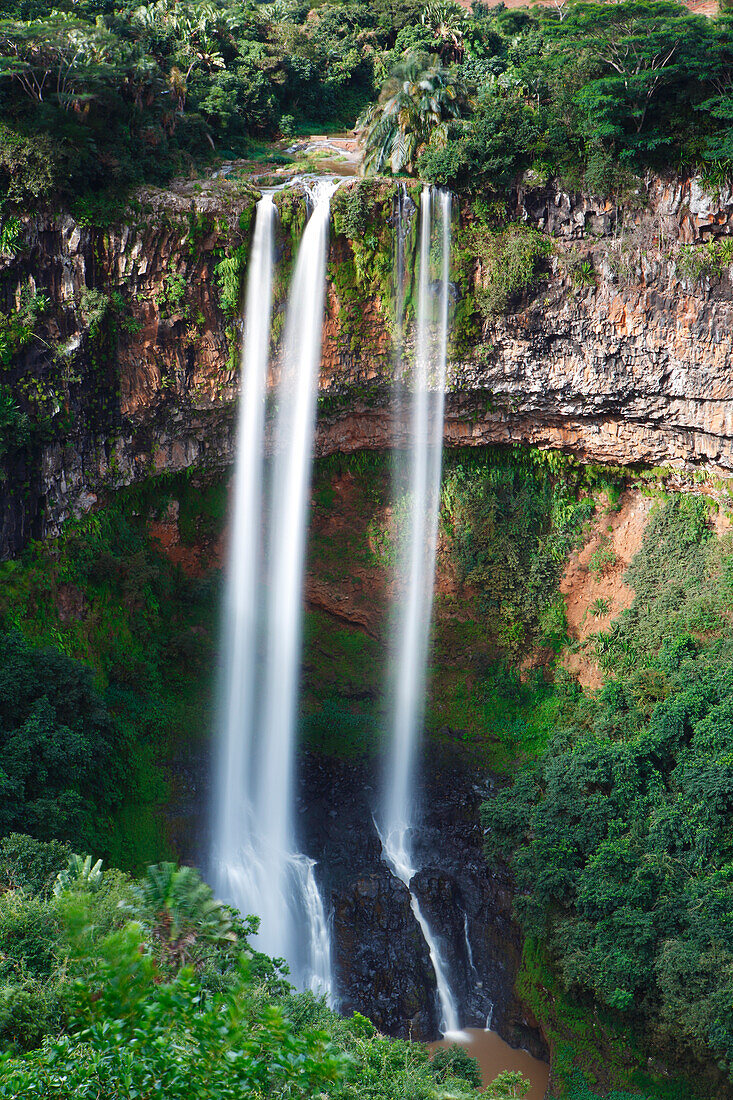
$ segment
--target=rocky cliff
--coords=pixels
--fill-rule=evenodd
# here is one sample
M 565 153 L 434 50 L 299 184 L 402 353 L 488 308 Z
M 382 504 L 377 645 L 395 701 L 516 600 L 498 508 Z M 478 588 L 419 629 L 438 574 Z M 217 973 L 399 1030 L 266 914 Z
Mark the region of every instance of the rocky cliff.
M 233 443 L 233 407 L 237 389 L 238 291 L 246 260 L 255 196 L 249 184 L 232 176 L 182 184 L 168 191 L 146 191 L 102 228 L 60 214 L 25 218 L 17 247 L 0 258 L 0 308 L 4 313 L 4 342 L 0 340 L 0 398 L 4 398 L 0 452 L 0 555 L 13 555 L 30 537 L 54 533 L 69 515 L 89 508 L 107 489 L 165 471 L 231 462 Z M 492 264 L 470 231 L 477 217 L 475 203 L 462 202 L 454 233 L 456 324 L 445 429 L 448 445 L 512 442 L 562 448 L 592 462 L 687 467 L 700 465 L 725 476 L 733 467 L 732 359 L 733 303 L 733 192 L 705 190 L 699 180 L 648 180 L 617 204 L 570 193 L 552 185 L 518 188 L 494 209 L 494 222 L 534 227 L 553 241 L 534 277 L 497 312 L 480 305 Z M 387 447 L 394 435 L 390 414 L 392 301 L 391 270 L 396 184 L 353 181 L 336 194 L 334 209 L 317 446 L 320 452 Z M 281 235 L 276 330 L 281 322 L 288 267 L 305 215 L 305 197 L 295 188 L 280 192 Z

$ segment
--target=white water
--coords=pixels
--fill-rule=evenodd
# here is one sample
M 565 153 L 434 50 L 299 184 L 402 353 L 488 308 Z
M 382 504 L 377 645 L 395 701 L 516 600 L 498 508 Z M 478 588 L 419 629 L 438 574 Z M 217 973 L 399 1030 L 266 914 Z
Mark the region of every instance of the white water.
M 464 910 L 464 936 L 469 966 L 474 975 L 475 979 L 478 981 L 479 977 L 477 969 L 474 962 L 472 947 L 469 934 L 469 926 L 467 913 Z
M 218 891 L 246 913 L 255 913 L 262 919 L 256 947 L 288 962 L 295 984 L 331 994 L 330 936 L 312 860 L 297 851 L 292 815 L 294 746 L 296 729 L 305 542 L 324 301 L 330 198 L 335 186 L 330 182 L 312 192 L 313 210 L 301 240 L 288 304 L 282 370 L 278 389 L 272 479 L 264 493 L 264 414 L 271 307 L 274 206 L 270 197 L 259 202 L 248 282 L 232 531 L 226 603 L 218 805 L 214 854 Z M 263 511 L 267 521 L 263 555 L 260 536 Z
M 447 354 L 451 194 L 439 191 L 441 268 L 437 296 L 430 272 L 434 193 L 426 187 L 421 196 L 420 239 L 415 367 L 410 400 L 409 512 L 400 558 L 400 591 L 396 611 L 394 706 L 392 718 L 392 745 L 388 765 L 383 829 L 380 833 L 384 858 L 393 872 L 410 889 L 412 910 L 422 930 L 435 971 L 441 1014 L 441 1030 L 446 1033 L 459 1031 L 457 1008 L 439 946 L 410 886 L 414 874 L 410 838 L 413 825 L 415 753 L 424 714 L 424 695 L 432 606 L 440 495 L 445 378 Z
M 315 185 L 312 195 L 313 209 L 300 244 L 287 308 L 282 369 L 277 394 L 278 409 L 274 443 L 275 453 L 271 490 L 270 531 L 267 543 L 268 566 L 267 635 L 263 714 L 264 748 L 258 767 L 256 810 L 261 830 L 270 839 L 272 850 L 286 858 L 271 858 L 266 868 L 270 896 L 275 900 L 288 890 L 288 857 L 294 850 L 292 771 L 297 717 L 305 547 L 322 334 L 330 201 L 335 185 L 329 181 Z M 309 958 L 305 958 L 294 926 L 295 906 L 281 906 L 277 926 L 286 959 L 307 978 L 307 984 L 330 990 L 330 950 L 326 960 L 319 945 L 328 937 L 320 898 L 318 905 L 305 905 L 308 930 Z M 316 883 L 311 870 L 298 861 L 294 863 L 299 897 L 309 899 L 308 888 Z
M 257 649 L 265 401 L 270 323 L 272 304 L 273 247 L 276 210 L 271 196 L 263 196 L 257 206 L 245 308 L 245 328 L 241 358 L 241 377 L 231 531 L 229 548 L 222 643 L 221 703 L 215 855 L 219 891 L 225 896 L 242 896 L 233 890 L 230 876 L 239 879 L 247 873 L 239 854 L 251 846 L 253 827 L 251 808 L 252 788 L 251 760 L 255 717 L 255 669 Z M 256 897 L 255 889 L 245 895 Z

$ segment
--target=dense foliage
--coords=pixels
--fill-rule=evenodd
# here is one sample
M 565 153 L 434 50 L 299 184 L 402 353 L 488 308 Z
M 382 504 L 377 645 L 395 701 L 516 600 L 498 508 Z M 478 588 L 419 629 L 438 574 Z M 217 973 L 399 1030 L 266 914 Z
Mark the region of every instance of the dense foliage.
M 7 659 L 0 675 L 0 736 L 3 740 L 3 826 L 47 839 L 55 836 L 94 850 L 120 867 L 133 868 L 167 854 L 156 810 L 170 796 L 160 765 L 177 746 L 209 729 L 210 674 L 217 592 L 216 575 L 207 579 L 187 578 L 147 530 L 150 518 L 165 513 L 171 491 L 158 481 L 151 503 L 150 487 L 120 496 L 108 509 L 69 524 L 62 538 L 30 546 L 21 558 L 0 564 L 0 630 Z M 225 500 L 223 486 L 196 488 L 184 478 L 176 490 L 180 502 L 178 519 L 183 545 L 197 537 L 204 546 L 221 522 Z
M 295 0 L 237 4 L 227 1 L 159 0 L 141 5 L 135 0 L 12 0 L 0 21 L 0 187 L 6 207 L 34 205 L 62 192 L 68 198 L 99 188 L 123 189 L 137 182 L 161 180 L 177 168 L 208 157 L 257 153 L 256 142 L 305 130 L 353 126 L 361 111 L 369 169 L 419 171 L 429 179 L 455 186 L 503 186 L 519 171 L 530 168 L 536 180 L 558 173 L 597 190 L 617 193 L 634 186 L 634 174 L 647 166 L 702 166 L 717 174 L 728 172 L 733 152 L 729 126 L 733 111 L 733 19 L 727 12 L 713 19 L 691 13 L 678 0 L 623 0 L 619 4 L 559 2 L 530 9 L 492 9 L 477 1 L 470 12 L 449 1 L 379 0 L 376 4 Z
M 384 1039 L 362 1015 L 343 1020 L 310 994 L 294 994 L 278 967 L 247 944 L 256 926 L 217 901 L 192 869 L 165 865 L 150 867 L 140 882 L 68 854 L 68 849 L 13 835 L 0 848 L 0 943 L 4 958 L 0 975 L 0 1035 L 6 1052 L 0 1056 L 0 1097 L 37 1096 L 49 1100 L 151 1100 L 156 1097 L 214 1100 L 324 1096 L 340 1100 L 394 1100 L 398 1097 L 466 1100 L 479 1082 L 476 1062 L 456 1047 L 431 1060 L 423 1046 Z M 489 1094 L 499 1100 L 525 1095 L 526 1085 L 517 1074 L 500 1075 Z
M 733 22 L 728 14 L 712 19 L 693 14 L 675 0 L 623 0 L 619 4 L 561 2 L 545 7 L 509 10 L 474 4 L 471 14 L 451 4 L 429 5 L 426 11 L 442 11 L 441 33 L 431 41 L 441 61 L 468 92 L 460 119 L 443 121 L 423 147 L 419 169 L 429 179 L 454 186 L 503 188 L 519 171 L 529 169 L 535 182 L 558 174 L 602 193 L 619 193 L 634 186 L 634 174 L 646 167 L 682 166 L 729 172 L 732 150 L 729 124 L 733 111 Z M 368 162 L 383 169 L 385 162 L 377 153 L 385 129 L 375 127 L 373 112 L 365 116 Z M 383 96 L 381 107 L 386 117 L 391 101 Z M 422 115 L 436 110 L 431 103 Z
M 597 1022 L 604 1012 L 657 1044 L 667 1058 L 729 1059 L 727 999 L 731 981 L 728 844 L 733 656 L 728 624 L 733 602 L 733 546 L 713 538 L 708 508 L 701 499 L 679 498 L 656 510 L 628 578 L 637 592 L 634 605 L 591 643 L 611 681 L 596 698 L 586 698 L 559 667 L 553 683 L 539 671 L 520 677 L 513 666 L 529 647 L 542 646 L 550 665 L 566 643 L 566 625 L 556 586 L 567 555 L 584 538 L 602 487 L 612 506 L 618 495 L 614 471 L 583 469 L 560 456 L 493 449 L 447 456 L 442 499 L 441 555 L 466 589 L 461 622 L 452 623 L 441 606 L 428 720 L 436 732 L 445 721 L 491 751 L 475 760 L 520 775 L 485 811 L 492 848 L 511 859 L 522 890 L 517 904 L 530 941 L 546 943 L 587 1037 L 589 1065 L 598 1059 Z M 253 1033 L 267 1067 L 270 1095 L 284 1095 L 273 1035 L 316 1075 L 309 1083 L 294 1071 L 289 1086 L 343 1098 L 460 1095 L 474 1079 L 456 1056 L 430 1062 L 422 1048 L 382 1039 L 366 1020 L 340 1021 L 321 1004 L 286 992 L 280 974 L 256 956 L 247 975 L 236 964 L 246 925 L 216 903 L 193 871 L 159 863 L 139 882 L 70 857 L 69 846 L 12 835 L 0 844 L 0 1037 L 5 1049 L 39 1051 L 4 1063 L 6 1094 L 128 1096 L 114 1083 L 126 1074 L 143 1097 L 154 1080 L 165 1080 L 173 1096 L 182 1074 L 226 1097 L 227 1082 L 195 1068 Z M 151 541 L 148 524 L 174 508 L 182 541 L 210 547 L 223 521 L 223 488 L 181 478 L 147 485 L 2 568 L 0 612 L 7 635 L 1 729 L 18 746 L 47 715 L 33 754 L 3 754 L 3 768 L 23 798 L 3 804 L 9 830 L 69 839 L 76 850 L 110 851 L 118 865 L 139 865 L 147 844 L 160 846 L 160 826 L 146 819 L 144 784 L 160 784 L 155 750 L 202 722 L 200 673 L 210 661 L 211 584 L 182 575 Z M 318 620 L 306 637 L 306 705 L 311 743 L 326 751 L 375 751 L 383 662 L 378 646 L 361 632 Z M 323 463 L 315 483 L 316 525 L 312 550 L 330 570 L 382 567 L 391 560 L 390 528 L 375 528 L 372 517 L 389 501 L 393 483 L 385 459 L 356 456 Z M 61 754 L 44 796 L 66 808 L 64 780 L 79 784 L 68 821 L 38 809 L 33 768 L 46 769 L 53 753 Z M 129 981 L 141 992 L 127 1016 L 114 999 L 97 1007 L 96 976 Z M 337 479 L 353 482 L 347 500 L 360 518 L 344 524 L 344 543 L 328 535 Z M 568 1042 L 568 1097 L 592 1097 L 577 1070 L 577 1047 Z M 67 900 L 82 893 L 96 932 L 85 934 Z M 241 1061 L 242 1080 L 256 1097 L 252 1066 Z M 133 1065 L 119 1049 L 132 1036 L 138 1054 Z M 461 1071 L 465 1084 L 445 1084 L 446 1067 Z M 112 765 L 101 771 L 107 737 L 116 755 Z M 212 1033 L 214 1018 L 229 1020 L 232 1031 Z M 558 1014 L 564 992 L 553 986 L 553 1013 Z M 26 760 L 20 786 L 9 765 Z M 66 654 L 87 659 L 93 677 Z M 134 836 L 141 819 L 149 839 Z M 595 1013 L 578 1007 L 593 997 Z M 93 737 L 98 749 L 80 754 Z
M 522 457 L 488 452 L 450 465 L 444 478 L 442 516 L 452 554 L 464 583 L 478 594 L 478 604 L 485 626 L 504 655 L 515 656 L 530 639 L 557 646 L 566 639 L 563 605 L 556 602 L 556 587 L 566 558 L 596 509 L 591 496 L 578 497 L 577 472 L 570 466 L 557 477 L 541 453 L 525 464 Z
M 60 191 L 69 196 L 100 186 L 120 189 L 136 182 L 160 180 L 188 159 L 250 152 L 252 139 L 292 133 L 294 127 L 351 125 L 401 52 L 401 34 L 415 22 L 418 0 L 310 5 L 293 0 L 266 4 L 161 0 L 142 5 L 135 0 L 59 0 L 16 0 L 3 8 L 6 17 L 0 20 L 0 190 L 10 204 L 31 204 Z
M 733 976 L 733 917 L 730 828 L 733 744 L 733 650 L 728 623 L 733 604 L 733 545 L 712 538 L 705 504 L 699 499 L 681 499 L 660 507 L 650 522 L 643 547 L 626 576 L 637 594 L 633 605 L 595 645 L 611 676 L 603 690 L 579 704 L 572 724 L 559 730 L 545 755 L 483 809 L 491 852 L 509 855 L 521 892 L 516 904 L 527 932 L 547 942 L 568 991 L 590 995 L 632 1022 L 670 1055 L 716 1061 L 730 1076 L 733 1063 L 730 993 Z
M 55 838 L 89 846 L 93 842 L 106 847 L 111 829 L 110 813 L 117 808 L 125 753 L 123 732 L 94 686 L 90 669 L 52 649 L 36 649 L 16 633 L 0 634 L 3 659 L 0 674 L 0 829 L 3 835 L 16 830 L 29 831 L 45 839 Z

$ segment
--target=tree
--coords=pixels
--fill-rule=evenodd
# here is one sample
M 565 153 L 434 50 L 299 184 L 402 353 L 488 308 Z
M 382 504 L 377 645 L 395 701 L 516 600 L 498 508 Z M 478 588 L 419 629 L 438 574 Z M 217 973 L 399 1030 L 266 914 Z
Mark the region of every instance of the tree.
M 682 5 L 669 0 L 623 0 L 619 3 L 580 3 L 569 7 L 562 20 L 546 24 L 546 34 L 556 44 L 560 65 L 566 74 L 575 65 L 585 78 L 575 100 L 586 116 L 588 133 L 606 139 L 623 140 L 627 133 L 642 134 L 650 109 L 666 86 L 689 81 L 702 74 L 710 61 L 709 47 L 712 31 L 708 19 L 690 14 Z M 649 134 L 645 143 L 631 142 L 634 148 L 652 148 L 661 140 L 670 140 L 669 132 Z
M 200 963 L 210 949 L 228 948 L 237 940 L 227 908 L 214 897 L 210 887 L 203 882 L 195 869 L 187 866 L 179 867 L 172 863 L 168 862 L 149 867 L 139 889 L 140 913 L 152 928 L 154 937 L 162 946 L 166 957 L 178 966 L 188 963 Z
M 29 98 L 39 104 L 51 99 L 65 110 L 78 109 L 82 102 L 95 94 L 99 87 L 119 73 L 114 57 L 118 43 L 114 36 L 102 26 L 93 25 L 61 12 L 54 12 L 51 16 L 28 23 L 9 20 L 0 20 L 0 75 L 17 82 Z
M 576 711 L 574 724 L 560 730 L 544 755 L 483 809 L 490 850 L 510 857 L 519 890 L 515 901 L 526 931 L 546 944 L 567 991 L 593 996 L 601 1007 L 623 1015 L 638 1032 L 654 1033 L 677 1059 L 681 1054 L 708 1064 L 711 1059 L 733 1080 L 733 1027 L 730 1013 L 733 937 L 730 824 L 733 802 L 733 648 L 728 626 L 733 600 L 730 545 L 710 538 L 707 507 L 700 499 L 682 498 L 659 510 L 648 523 L 643 549 L 624 577 L 637 594 L 633 605 L 618 621 L 606 644 L 615 678 Z M 713 634 L 706 647 L 691 631 Z
M 537 113 L 520 94 L 501 95 L 492 93 L 481 95 L 470 118 L 457 124 L 449 142 L 441 148 L 429 145 L 420 157 L 420 171 L 425 178 L 444 186 L 475 186 L 479 181 L 496 190 L 506 187 L 518 173 L 532 162 L 541 135 Z
M 447 120 L 458 118 L 466 105 L 465 88 L 459 76 L 445 69 L 437 58 L 413 53 L 395 70 L 384 86 L 378 101 L 364 112 L 358 124 L 364 149 L 363 171 L 367 174 L 375 174 L 389 168 L 393 174 L 404 170 L 414 174 L 419 154 L 430 144 L 441 146 L 447 139 Z
M 54 650 L 36 650 L 18 635 L 0 635 L 3 657 L 0 673 L 0 831 L 28 832 L 42 839 L 58 838 L 86 847 L 94 843 L 99 847 L 106 830 L 105 816 L 115 807 L 121 776 L 123 745 L 121 732 L 93 685 L 91 671 Z
M 518 1071 L 504 1071 L 487 1087 L 484 1094 L 487 1100 L 524 1100 L 532 1084 Z
M 464 36 L 468 18 L 468 12 L 457 4 L 443 0 L 431 0 L 426 5 L 421 15 L 421 23 L 430 29 L 439 55 L 444 63 L 458 62 L 462 59 L 464 52 Z

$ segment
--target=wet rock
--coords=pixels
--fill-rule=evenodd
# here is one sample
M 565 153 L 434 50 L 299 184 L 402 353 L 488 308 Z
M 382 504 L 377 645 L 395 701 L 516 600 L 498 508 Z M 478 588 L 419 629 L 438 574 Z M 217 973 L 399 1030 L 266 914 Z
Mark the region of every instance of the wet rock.
M 337 761 L 307 755 L 301 762 L 300 796 L 306 811 L 299 820 L 303 850 L 318 861 L 317 875 L 325 903 L 333 915 L 334 971 L 343 1012 L 361 1011 L 388 1034 L 423 1039 L 437 1038 L 440 1023 L 434 971 L 405 886 L 393 876 L 381 858 L 381 845 L 374 825 L 376 776 L 370 763 Z M 452 991 L 458 1003 L 461 1026 L 484 1027 L 488 1017 L 503 1039 L 540 1057 L 547 1057 L 546 1046 L 534 1021 L 529 1021 L 513 989 L 521 953 L 521 935 L 511 913 L 511 883 L 503 870 L 489 867 L 482 851 L 483 835 L 477 810 L 490 789 L 490 782 L 478 784 L 474 773 L 445 762 L 426 766 L 413 844 L 416 873 L 411 884 L 447 962 Z

